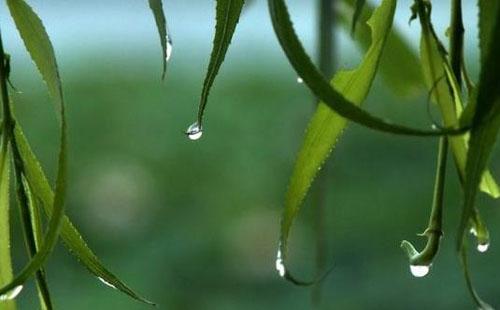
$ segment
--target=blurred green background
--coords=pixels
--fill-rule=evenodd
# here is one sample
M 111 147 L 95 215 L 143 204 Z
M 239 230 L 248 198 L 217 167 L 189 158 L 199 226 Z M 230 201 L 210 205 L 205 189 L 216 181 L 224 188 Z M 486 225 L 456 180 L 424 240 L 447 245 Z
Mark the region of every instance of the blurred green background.
M 103 262 L 133 288 L 159 304 L 160 309 L 311 309 L 311 289 L 295 287 L 279 278 L 274 268 L 280 214 L 288 180 L 312 107 L 311 94 L 297 82 L 271 31 L 264 1 L 258 1 L 246 11 L 209 103 L 203 139 L 189 142 L 183 132 L 195 118 L 202 81 L 211 47 L 214 1 L 165 1 L 174 43 L 174 51 L 165 83 L 160 81 L 160 54 L 155 26 L 145 1 L 31 1 L 48 27 L 58 55 L 68 104 L 70 127 L 70 188 L 67 211 Z M 396 137 L 371 131 L 354 125 L 345 132 L 329 163 L 330 168 L 326 216 L 328 264 L 335 268 L 324 282 L 321 309 L 473 309 L 453 245 L 462 200 L 454 167 L 450 164 L 446 196 L 445 235 L 441 252 L 427 277 L 418 280 L 411 276 L 406 257 L 398 245 L 403 238 L 423 246 L 425 239 L 415 236 L 426 227 L 433 186 L 437 141 L 432 139 Z M 1 6 L 1 24 L 7 48 L 13 56 L 13 83 L 20 92 L 14 96 L 16 110 L 34 149 L 52 177 L 57 145 L 57 124 L 50 100 L 20 42 L 5 8 Z M 49 282 L 57 309 L 150 309 L 105 286 L 85 271 L 61 245 L 51 257 L 48 267 Z M 479 202 L 492 236 L 492 246 L 485 255 L 471 250 L 471 266 L 480 294 L 493 305 L 500 306 L 498 282 L 500 251 L 496 244 L 500 232 L 498 204 L 481 194 Z M 377 79 L 365 108 L 373 112 L 411 125 L 429 126 L 424 91 L 410 100 L 396 97 L 381 79 Z M 294 227 L 291 242 L 291 266 L 299 276 L 309 278 L 314 272 L 314 210 L 308 202 Z M 290 1 L 297 27 L 310 51 L 314 53 L 315 6 L 311 3 Z M 467 31 L 467 59 L 477 77 L 476 24 L 473 2 L 465 4 Z M 418 24 L 407 26 L 409 0 L 399 2 L 397 23 L 414 47 L 418 42 Z M 339 66 L 348 67 L 360 59 L 348 37 L 339 31 Z M 13 232 L 15 265 L 20 268 L 26 260 L 17 222 Z M 19 297 L 20 309 L 35 309 L 37 300 L 32 282 Z M 444 33 L 448 9 L 443 0 L 434 11 L 440 35 Z M 492 161 L 493 175 L 500 176 L 498 149 Z M 14 223 L 19 217 L 13 210 Z

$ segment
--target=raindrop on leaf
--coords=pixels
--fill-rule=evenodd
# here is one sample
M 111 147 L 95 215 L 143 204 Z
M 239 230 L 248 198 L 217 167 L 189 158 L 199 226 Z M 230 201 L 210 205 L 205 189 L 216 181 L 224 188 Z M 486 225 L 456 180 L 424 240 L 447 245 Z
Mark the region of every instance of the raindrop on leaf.
M 115 286 L 104 279 L 100 277 L 97 277 L 99 281 L 100 281 L 107 286 L 112 288 L 115 289 L 117 288 Z
M 426 276 L 429 272 L 430 270 L 430 266 L 426 265 L 410 265 L 410 270 L 413 276 L 416 277 L 422 277 Z
M 302 84 L 304 83 L 303 79 L 301 77 L 297 77 L 297 83 Z
M 170 59 L 172 54 L 173 47 L 173 43 L 171 38 L 168 34 L 166 40 L 166 52 L 165 54 L 167 63 Z
M 489 247 L 489 243 L 479 243 L 477 246 L 477 250 L 482 253 L 486 252 L 487 251 Z
M 186 134 L 190 140 L 197 140 L 201 138 L 203 133 L 201 126 L 197 123 L 199 122 L 196 122 L 189 126 L 189 127 L 186 132 Z
M 285 266 L 283 262 L 281 251 L 282 250 L 278 250 L 277 254 L 276 263 L 276 269 L 278 272 L 280 276 L 280 277 L 284 277 L 286 272 L 286 270 Z
M 8 292 L 2 295 L 0 295 L 0 301 L 6 301 L 15 299 L 20 293 L 22 291 L 23 287 L 22 285 L 19 285 Z

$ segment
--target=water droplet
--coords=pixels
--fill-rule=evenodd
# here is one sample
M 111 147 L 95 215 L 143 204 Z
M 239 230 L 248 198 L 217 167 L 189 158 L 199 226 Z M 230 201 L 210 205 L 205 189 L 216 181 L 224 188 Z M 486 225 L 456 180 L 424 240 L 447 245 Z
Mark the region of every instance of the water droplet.
M 433 125 L 432 123 L 431 128 L 434 130 L 438 129 L 438 128 L 434 123 Z
M 477 250 L 482 253 L 486 252 L 487 251 L 489 247 L 489 243 L 482 243 L 481 245 L 481 243 L 477 245 Z
M 430 270 L 430 266 L 426 265 L 410 265 L 410 270 L 413 276 L 418 277 L 423 277 L 427 275 L 428 274 Z
M 297 77 L 297 83 L 302 84 L 304 83 L 303 79 L 301 77 Z
M 472 234 L 472 235 L 477 237 L 477 232 L 475 228 L 471 228 L 470 230 L 470 234 Z
M 286 272 L 286 270 L 285 266 L 283 262 L 281 251 L 282 250 L 278 250 L 277 254 L 276 263 L 276 269 L 278 272 L 280 276 L 280 277 L 284 277 Z
M 199 122 L 196 122 L 189 126 L 189 127 L 186 132 L 186 134 L 190 140 L 197 140 L 201 138 L 203 133 L 201 126 L 197 123 Z
M 101 281 L 101 282 L 107 286 L 112 288 L 115 289 L 117 288 L 115 286 L 104 279 L 100 277 L 97 278 Z
M 20 293 L 22 291 L 23 287 L 24 286 L 20 285 L 18 286 L 6 293 L 2 295 L 0 295 L 0 301 L 6 301 L 15 299 Z
M 166 61 L 168 62 L 170 60 L 172 53 L 173 47 L 173 43 L 171 37 L 168 35 L 167 34 L 166 41 Z

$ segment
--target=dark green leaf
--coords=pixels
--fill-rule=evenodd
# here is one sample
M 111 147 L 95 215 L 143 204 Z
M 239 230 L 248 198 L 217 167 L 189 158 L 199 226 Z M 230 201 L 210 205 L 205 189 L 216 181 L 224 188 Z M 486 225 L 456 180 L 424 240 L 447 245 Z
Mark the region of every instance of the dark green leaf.
M 469 291 L 475 303 L 479 310 L 493 310 L 493 308 L 488 304 L 482 300 L 475 290 L 473 285 L 468 266 L 467 252 L 467 248 L 464 243 L 464 245 L 460 251 L 460 257 L 462 265 L 462 268 L 464 272 L 464 276 L 466 280 L 467 288 Z
M 166 74 L 167 68 L 167 64 L 171 54 L 172 50 L 172 43 L 171 38 L 169 34 L 165 15 L 163 9 L 162 0 L 149 0 L 149 5 L 153 13 L 157 27 L 160 38 L 160 41 L 162 50 L 163 60 L 162 79 L 164 79 Z
M 398 95 L 403 96 L 412 96 L 418 94 L 422 87 L 422 73 L 420 69 L 420 64 L 415 52 L 397 28 L 393 28 L 388 37 L 378 70 L 388 86 Z M 373 13 L 374 7 L 367 2 L 360 14 L 358 24 L 354 38 L 356 43 L 365 51 L 371 46 L 371 31 L 369 27 L 366 23 Z M 349 21 L 350 11 L 346 9 L 344 10 L 338 10 L 337 18 L 340 24 L 345 30 L 349 30 Z M 351 10 L 351 12 L 356 0 L 348 0 L 344 1 Z
M 475 115 L 473 119 L 473 127 L 471 131 L 466 167 L 463 211 L 458 233 L 457 250 L 461 249 L 465 235 L 474 207 L 479 184 L 486 167 L 500 128 L 500 56 L 500 16 L 500 4 L 496 8 L 494 16 L 495 24 L 491 33 L 489 46 L 490 50 L 481 69 L 480 80 L 478 91 Z
M 82 264 L 92 273 L 97 277 L 100 278 L 124 293 L 135 299 L 150 304 L 154 304 L 136 293 L 108 270 L 103 265 L 87 244 L 79 232 L 71 222 L 68 217 L 64 216 L 61 231 L 61 237 L 65 245 L 69 250 L 78 260 Z M 21 156 L 27 168 L 25 172 L 26 178 L 36 197 L 48 217 L 52 217 L 54 195 L 42 168 L 30 147 L 20 127 L 16 126 L 14 134 L 20 150 Z
M 298 155 L 285 199 L 284 213 L 281 223 L 280 249 L 283 261 L 285 261 L 287 250 L 287 241 L 292 224 L 313 181 L 328 156 L 331 152 L 347 124 L 347 120 L 333 111 L 323 103 L 320 103 L 309 124 L 303 144 Z M 368 22 L 372 31 L 372 44 L 359 67 L 354 70 L 338 72 L 332 80 L 332 87 L 353 104 L 360 105 L 366 99 L 376 74 L 381 55 L 391 28 L 397 0 L 384 0 L 378 9 L 374 11 L 373 15 Z
M 216 11 L 216 26 L 213 47 L 207 72 L 203 85 L 200 102 L 197 122 L 199 127 L 202 128 L 203 117 L 208 99 L 209 93 L 221 66 L 223 62 L 239 20 L 244 2 L 244 0 L 217 0 Z
M 13 278 L 11 257 L 10 248 L 10 227 L 9 204 L 9 199 L 10 169 L 8 151 L 8 142 L 4 140 L 2 142 L 0 156 L 0 286 L 8 284 Z M 15 301 L 11 300 L 4 300 L 0 297 L 1 308 L 5 310 L 16 310 Z
M 396 134 L 422 136 L 438 136 L 446 134 L 459 134 L 465 132 L 468 128 L 456 128 L 458 129 L 447 128 L 443 130 L 423 130 L 411 128 L 404 126 L 390 123 L 380 118 L 373 116 L 360 108 L 351 102 L 334 89 L 333 89 L 314 65 L 306 53 L 295 32 L 284 0 L 268 0 L 269 8 L 275 32 L 283 49 L 291 64 L 299 75 L 315 96 L 323 101 L 335 112 L 347 119 L 370 128 L 377 130 Z
M 487 58 L 488 54 L 491 36 L 491 32 L 493 29 L 497 17 L 495 14 L 498 6 L 500 6 L 500 1 L 484 0 L 478 0 L 479 14 L 479 44 L 481 60 L 481 64 L 483 65 Z
M 38 251 L 11 283 L 5 286 L 0 289 L 0 294 L 4 293 L 22 284 L 37 271 L 41 268 L 52 251 L 57 241 L 64 214 L 64 202 L 66 190 L 66 128 L 65 111 L 61 83 L 58 69 L 53 48 L 49 38 L 41 21 L 28 4 L 23 0 L 7 0 L 8 7 L 23 41 L 32 59 L 37 67 L 48 87 L 49 93 L 55 102 L 58 111 L 60 116 L 61 125 L 60 146 L 58 158 L 58 167 L 53 211 L 44 240 Z M 19 150 L 13 150 L 14 153 Z

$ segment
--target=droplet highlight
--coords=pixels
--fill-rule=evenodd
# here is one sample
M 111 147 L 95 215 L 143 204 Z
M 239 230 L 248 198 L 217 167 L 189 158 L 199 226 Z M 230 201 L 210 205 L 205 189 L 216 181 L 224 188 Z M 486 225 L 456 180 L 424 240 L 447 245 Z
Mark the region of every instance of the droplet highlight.
M 477 246 L 477 250 L 482 253 L 486 252 L 488 249 L 490 244 L 488 243 L 479 243 Z
M 116 289 L 116 287 L 115 286 L 104 279 L 100 277 L 98 277 L 99 281 L 106 285 L 107 286 L 111 288 Z
M 426 276 L 429 272 L 430 270 L 430 266 L 426 265 L 410 265 L 410 270 L 413 276 L 416 277 L 422 277 Z
M 194 141 L 199 139 L 202 137 L 203 133 L 201 126 L 197 123 L 199 122 L 196 122 L 189 126 L 189 127 L 186 132 L 186 134 L 189 139 Z
M 303 79 L 301 77 L 297 77 L 297 83 L 302 84 L 304 83 Z
M 173 48 L 173 43 L 171 37 L 168 35 L 167 34 L 166 41 L 166 51 L 165 55 L 167 63 L 170 59 L 172 54 Z
M 286 270 L 282 257 L 281 250 L 278 250 L 275 265 L 276 270 L 277 270 L 280 277 L 284 277 L 286 272 Z
M 2 295 L 0 295 L 0 301 L 6 301 L 15 299 L 21 292 L 24 286 L 20 285 L 18 286 L 6 293 Z

